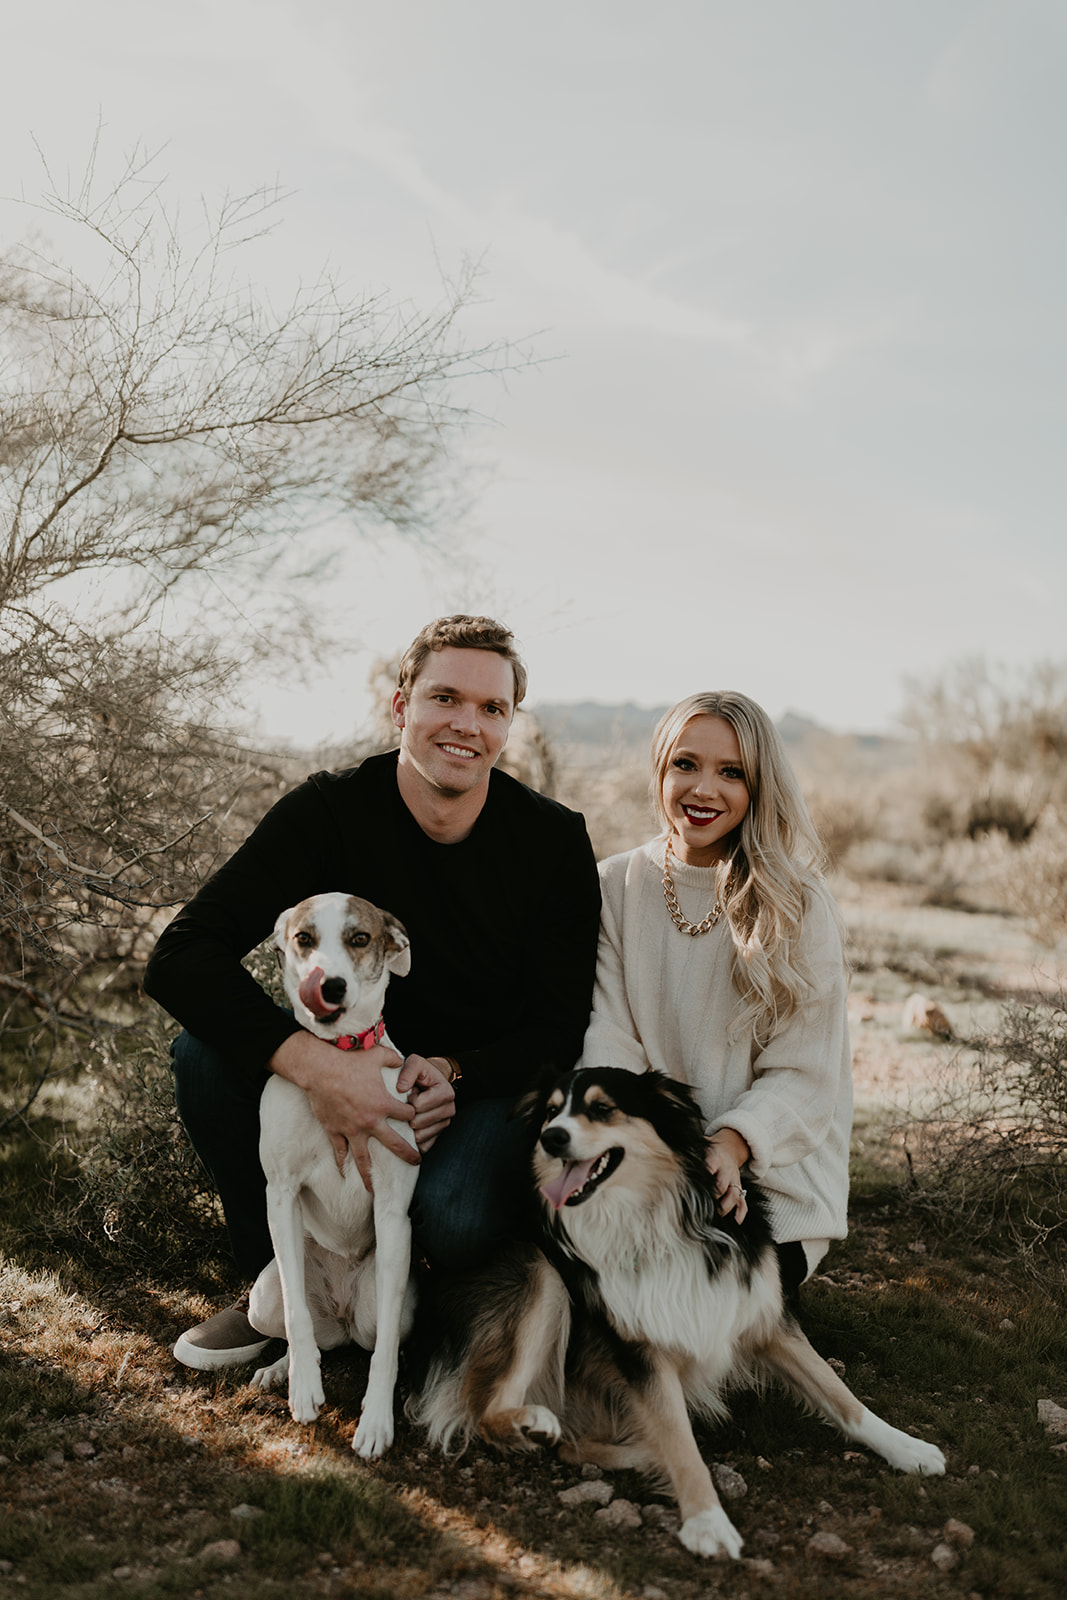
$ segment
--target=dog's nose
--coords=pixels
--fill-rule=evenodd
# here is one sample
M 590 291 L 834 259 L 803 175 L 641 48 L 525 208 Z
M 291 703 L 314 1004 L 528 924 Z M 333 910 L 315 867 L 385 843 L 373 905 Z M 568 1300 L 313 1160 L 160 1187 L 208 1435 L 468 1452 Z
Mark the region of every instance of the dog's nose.
M 321 985 L 322 998 L 328 1005 L 339 1006 L 345 997 L 346 987 L 346 980 L 342 977 L 329 977 Z
M 551 1125 L 542 1132 L 540 1139 L 540 1144 L 547 1154 L 554 1157 L 563 1157 L 569 1147 L 570 1137 L 568 1132 L 562 1127 Z

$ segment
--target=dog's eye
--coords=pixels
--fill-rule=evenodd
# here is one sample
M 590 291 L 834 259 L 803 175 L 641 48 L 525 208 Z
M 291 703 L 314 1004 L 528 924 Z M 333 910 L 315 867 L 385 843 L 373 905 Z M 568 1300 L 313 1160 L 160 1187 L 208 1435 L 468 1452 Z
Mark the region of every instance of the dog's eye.
M 294 942 L 301 948 L 305 949 L 314 945 L 314 938 L 312 934 L 304 930 L 300 930 L 294 936 Z
M 586 1113 L 591 1121 L 607 1121 L 612 1119 L 616 1109 L 611 1103 L 597 1100 L 587 1104 Z
M 348 942 L 355 947 L 362 948 L 367 946 L 370 941 L 370 935 L 366 932 L 360 931 L 351 935 Z

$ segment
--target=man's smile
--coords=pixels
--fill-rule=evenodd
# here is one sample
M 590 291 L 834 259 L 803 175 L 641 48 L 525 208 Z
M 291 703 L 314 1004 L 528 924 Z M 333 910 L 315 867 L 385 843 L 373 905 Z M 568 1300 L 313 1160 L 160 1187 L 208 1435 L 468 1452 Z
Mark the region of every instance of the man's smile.
M 469 747 L 464 747 L 447 743 L 440 743 L 438 747 L 446 753 L 464 759 L 477 759 L 477 752 Z

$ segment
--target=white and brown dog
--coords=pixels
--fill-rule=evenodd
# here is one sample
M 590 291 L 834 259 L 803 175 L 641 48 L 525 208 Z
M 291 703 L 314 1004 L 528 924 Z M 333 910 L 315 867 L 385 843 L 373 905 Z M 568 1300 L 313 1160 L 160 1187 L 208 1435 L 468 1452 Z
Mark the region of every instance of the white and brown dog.
M 811 1345 L 783 1299 L 778 1259 L 756 1184 L 748 1184 L 749 1212 L 742 1223 L 718 1213 L 699 1108 L 686 1087 L 656 1072 L 579 1069 L 526 1106 L 536 1141 L 532 1164 L 542 1243 L 515 1244 L 478 1274 L 440 1287 L 430 1323 L 425 1381 L 409 1401 L 408 1411 L 445 1450 L 476 1435 L 504 1449 L 560 1444 L 564 1460 L 646 1471 L 672 1488 L 681 1512 L 680 1541 L 697 1555 L 738 1557 L 743 1541 L 723 1509 L 694 1437 L 691 1417 L 714 1421 L 725 1415 L 724 1392 L 732 1386 L 775 1379 L 852 1440 L 906 1473 L 941 1474 L 946 1464 L 939 1448 L 888 1424 L 859 1401 Z
M 268 1219 L 276 1256 L 252 1286 L 249 1311 L 250 1322 L 263 1334 L 288 1340 L 288 1351 L 279 1361 L 254 1373 L 252 1384 L 266 1390 L 288 1378 L 289 1408 L 295 1421 L 314 1421 L 324 1401 L 319 1352 L 352 1341 L 374 1352 L 353 1448 L 366 1459 L 380 1456 L 391 1445 L 399 1344 L 409 1331 L 414 1313 L 409 1210 L 418 1170 L 374 1139 L 369 1142 L 374 1195 L 366 1189 L 351 1155 L 339 1171 L 329 1137 L 313 1113 L 306 1092 L 279 1076 L 271 1076 L 262 1095 L 260 1156 L 267 1181 Z M 345 1050 L 367 1049 L 378 1043 L 388 1045 L 381 1005 L 391 974 L 406 975 L 410 966 L 409 937 L 397 919 L 363 899 L 342 892 L 315 895 L 279 915 L 273 934 L 286 989 L 297 1019 L 307 1030 Z M 395 1095 L 398 1067 L 382 1071 L 387 1088 Z M 407 1122 L 389 1123 L 415 1145 Z

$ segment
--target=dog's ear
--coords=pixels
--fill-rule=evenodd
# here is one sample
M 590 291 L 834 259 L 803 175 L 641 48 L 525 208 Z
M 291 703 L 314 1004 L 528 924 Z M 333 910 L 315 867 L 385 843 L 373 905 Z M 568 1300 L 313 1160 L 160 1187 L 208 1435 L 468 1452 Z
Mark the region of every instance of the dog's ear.
M 561 1082 L 561 1075 L 557 1067 L 543 1063 L 535 1074 L 532 1087 L 516 1100 L 509 1114 L 509 1120 L 523 1120 L 533 1131 L 537 1131 L 544 1122 L 549 1096 L 557 1084 Z
M 386 966 L 391 973 L 398 976 L 406 976 L 410 970 L 411 961 L 410 950 L 410 941 L 405 928 L 398 919 L 388 912 L 382 912 L 386 952 Z
M 280 913 L 274 926 L 273 935 L 273 943 L 276 949 L 280 953 L 284 951 L 286 943 L 287 924 L 294 908 L 288 908 Z
M 658 1114 L 652 1119 L 658 1123 L 658 1130 L 668 1144 L 681 1149 L 686 1143 L 703 1148 L 704 1118 L 691 1087 L 685 1083 L 660 1072 L 650 1070 L 646 1076 L 655 1089 Z

